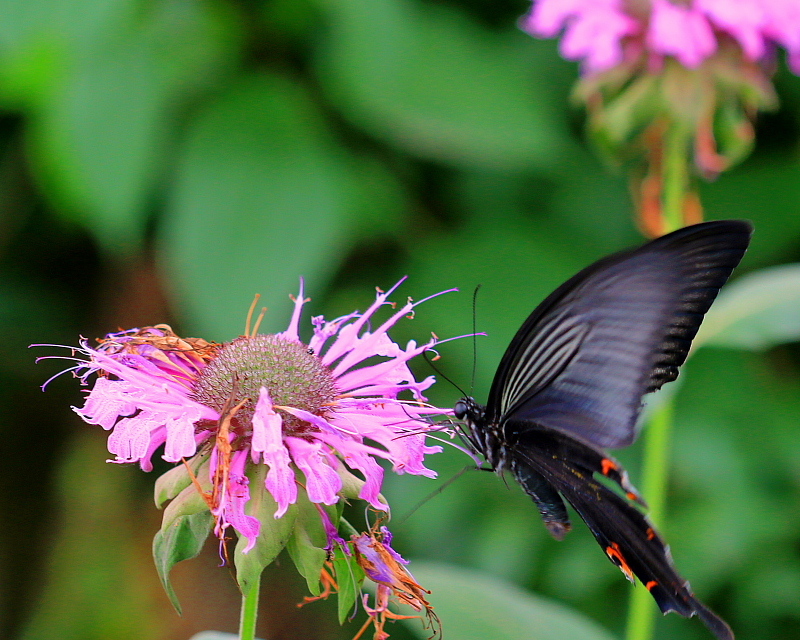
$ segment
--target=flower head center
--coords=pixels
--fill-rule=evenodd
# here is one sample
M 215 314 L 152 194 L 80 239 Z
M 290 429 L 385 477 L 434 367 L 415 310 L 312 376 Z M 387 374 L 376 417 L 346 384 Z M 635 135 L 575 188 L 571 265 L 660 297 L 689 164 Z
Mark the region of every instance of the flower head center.
M 234 418 L 233 425 L 243 436 L 249 436 L 252 429 L 252 419 L 262 386 L 268 390 L 273 404 L 305 410 L 316 415 L 322 415 L 338 395 L 332 373 L 306 345 L 277 335 L 241 336 L 219 348 L 215 356 L 197 377 L 192 394 L 195 400 L 220 412 L 230 400 L 230 407 L 248 400 Z M 282 415 L 284 434 L 299 435 L 313 429 L 309 424 L 285 412 L 278 410 Z

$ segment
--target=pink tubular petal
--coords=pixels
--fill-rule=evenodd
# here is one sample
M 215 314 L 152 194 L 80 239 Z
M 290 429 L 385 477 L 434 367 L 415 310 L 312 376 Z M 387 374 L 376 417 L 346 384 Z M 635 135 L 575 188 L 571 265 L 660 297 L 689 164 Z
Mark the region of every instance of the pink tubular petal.
M 166 431 L 163 427 L 164 422 L 159 415 L 146 411 L 142 411 L 134 417 L 124 418 L 118 422 L 108 439 L 108 451 L 115 455 L 117 462 L 136 462 L 144 459 L 147 454 L 151 452 L 166 440 Z
M 155 363 L 138 354 L 122 353 L 117 360 L 101 350 L 92 349 L 84 344 L 83 351 L 92 359 L 83 366 L 88 372 L 84 376 L 96 371 L 104 371 L 118 378 L 98 377 L 82 408 L 74 409 L 85 421 L 113 430 L 108 441 L 109 451 L 116 456 L 115 462 L 140 462 L 143 469 L 151 468 L 150 459 L 155 449 L 162 444 L 166 444 L 164 459 L 175 462 L 195 454 L 197 445 L 193 424 L 202 419 L 215 420 L 220 416 L 216 411 L 191 399 L 187 388 L 181 381 L 169 376 Z
M 387 302 L 389 296 L 405 279 L 404 277 L 387 292 L 379 292 L 374 303 L 363 314 L 356 316 L 353 322 L 342 327 L 335 341 L 324 355 L 322 359 L 324 364 L 330 365 L 345 354 L 349 353 L 352 349 L 356 347 L 361 339 L 358 335 L 365 324 L 380 307 L 390 303 Z
M 426 447 L 424 431 L 431 429 L 428 425 L 412 418 L 410 412 L 406 413 L 409 407 L 385 403 L 380 407 L 376 405 L 369 406 L 351 407 L 338 413 L 332 421 L 337 426 L 341 425 L 343 429 L 356 427 L 362 436 L 378 443 L 385 448 L 396 472 L 435 477 L 436 473 L 423 465 L 424 454 L 438 452 L 440 447 Z
M 674 5 L 668 0 L 653 0 L 652 11 L 647 39 L 652 50 L 660 54 L 673 56 L 687 68 L 695 68 L 716 51 L 717 43 L 714 34 L 705 16 L 692 8 Z
M 323 418 L 305 410 L 284 406 L 280 406 L 279 408 L 304 421 L 308 422 L 323 431 L 331 431 L 335 432 L 335 428 L 326 420 Z
M 289 437 L 285 439 L 293 460 L 297 467 L 301 469 L 306 477 L 306 489 L 310 502 L 332 505 L 338 502 L 338 494 L 342 486 L 341 478 L 330 465 L 320 442 L 309 442 L 301 438 Z
M 388 510 L 389 506 L 380 499 L 380 492 L 384 475 L 384 469 L 378 465 L 374 458 L 366 453 L 357 450 L 353 447 L 349 447 L 345 444 L 339 444 L 336 449 L 342 454 L 347 465 L 363 474 L 365 482 L 359 493 L 360 498 L 368 502 L 378 510 Z
M 314 334 L 309 343 L 309 347 L 317 354 L 321 353 L 328 340 L 336 335 L 342 325 L 360 316 L 359 312 L 355 312 L 331 321 L 326 322 L 322 316 L 312 317 L 312 323 L 314 327 Z
M 166 445 L 163 459 L 170 462 L 178 462 L 183 458 L 188 458 L 194 455 L 197 448 L 194 425 L 202 416 L 200 411 L 194 407 L 188 407 L 178 415 L 168 415 L 164 417 L 166 429 Z
M 357 391 L 358 395 L 373 396 L 381 396 L 394 399 L 403 391 L 409 391 L 413 394 L 415 399 L 425 401 L 422 392 L 431 386 L 435 381 L 435 376 L 430 376 L 419 382 L 414 382 L 365 386 L 359 387 L 352 391 Z
M 263 385 L 260 389 L 253 418 L 253 431 L 251 443 L 251 448 L 254 454 L 261 453 L 281 444 L 281 427 L 282 421 L 279 415 L 274 412 L 272 402 L 268 390 Z M 258 462 L 258 457 L 254 455 L 254 461 Z
M 319 433 L 316 437 L 334 448 L 349 467 L 362 472 L 365 482 L 359 493 L 360 498 L 367 501 L 379 510 L 388 510 L 388 505 L 380 500 L 379 496 L 384 474 L 382 467 L 375 462 L 375 457 L 384 457 L 383 452 L 355 440 L 345 437 L 340 437 Z
M 133 386 L 124 381 L 118 380 L 113 381 L 107 378 L 100 377 L 96 381 L 94 386 L 86 398 L 84 406 L 80 409 L 73 407 L 74 411 L 84 419 L 87 423 L 99 425 L 108 430 L 112 428 L 120 417 L 132 415 L 136 410 L 136 405 L 128 395 Z
M 162 427 L 150 433 L 150 446 L 145 454 L 139 461 L 140 467 L 143 471 L 148 472 L 152 471 L 153 467 L 152 462 L 152 457 L 155 452 L 166 440 L 166 427 Z
M 338 377 L 345 372 L 358 363 L 376 354 L 376 349 L 380 346 L 385 349 L 385 333 L 391 327 L 402 317 L 410 314 L 415 304 L 409 301 L 380 326 L 376 331 L 370 332 L 364 334 L 354 341 L 348 352 L 336 366 L 333 371 L 334 376 Z
M 293 341 L 299 341 L 299 322 L 301 315 L 303 306 L 308 300 L 304 298 L 304 281 L 301 277 L 298 296 L 294 300 L 294 307 L 292 316 L 287 330 L 279 334 L 277 334 Z
M 274 410 L 268 391 L 265 387 L 261 387 L 258 400 L 252 421 L 253 425 L 253 434 L 251 446 L 254 459 L 257 463 L 257 454 L 261 454 L 264 462 L 269 466 L 265 483 L 266 488 L 277 502 L 278 508 L 273 516 L 280 519 L 286 512 L 289 506 L 297 501 L 297 490 L 295 474 L 290 465 L 291 461 L 288 451 L 283 443 L 282 419 Z
M 580 14 L 588 5 L 585 0 L 537 0 L 533 5 L 529 14 L 523 19 L 522 28 L 537 37 L 551 38 L 555 36 L 565 27 L 569 20 Z
M 739 0 L 735 3 L 731 0 L 695 0 L 694 7 L 706 15 L 711 22 L 737 40 L 745 54 L 753 61 L 760 59 L 765 53 L 765 45 L 762 33 L 766 25 L 766 16 L 762 3 L 758 0 Z
M 401 382 L 414 380 L 413 376 L 405 363 L 411 359 L 434 346 L 436 342 L 432 341 L 424 345 L 417 347 L 414 341 L 410 341 L 405 351 L 400 350 L 399 355 L 392 359 L 378 364 L 349 371 L 345 373 L 337 374 L 337 384 L 342 391 L 351 391 L 370 382 L 382 381 Z
M 534 4 L 529 15 L 524 18 L 520 25 L 522 29 L 537 37 L 554 37 L 563 29 L 564 33 L 560 47 L 563 57 L 570 60 L 583 60 L 584 71 L 593 72 L 602 71 L 618 64 L 623 60 L 622 38 L 637 33 L 642 29 L 640 23 L 625 12 L 621 0 L 538 0 Z
M 255 545 L 261 526 L 260 521 L 255 517 L 246 515 L 244 509 L 250 497 L 249 488 L 249 481 L 244 472 L 248 454 L 246 449 L 232 453 L 228 478 L 228 484 L 223 489 L 219 506 L 211 512 L 217 517 L 217 525 L 215 533 L 221 541 L 224 536 L 224 531 L 228 526 L 232 526 L 240 536 L 244 537 L 249 541 L 242 553 L 248 553 Z M 216 471 L 215 467 L 212 472 Z
M 561 52 L 566 59 L 583 60 L 586 72 L 600 72 L 620 64 L 623 59 L 622 38 L 637 31 L 638 25 L 633 19 L 618 11 L 598 10 L 586 13 L 568 27 L 561 42 Z
M 317 508 L 321 518 L 328 541 L 325 550 L 331 552 L 336 545 L 341 546 L 344 551 L 350 556 L 350 553 L 345 545 L 344 539 L 339 536 L 337 528 L 333 524 L 325 509 L 321 507 L 317 503 Z

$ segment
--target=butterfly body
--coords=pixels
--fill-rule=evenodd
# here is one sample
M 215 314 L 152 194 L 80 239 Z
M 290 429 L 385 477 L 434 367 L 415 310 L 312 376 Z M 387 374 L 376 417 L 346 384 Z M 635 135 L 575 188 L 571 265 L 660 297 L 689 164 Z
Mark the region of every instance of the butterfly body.
M 513 338 L 500 363 L 485 406 L 466 396 L 454 407 L 454 415 L 466 424 L 465 438 L 497 473 L 510 472 L 535 502 L 549 532 L 559 540 L 572 528 L 565 503 L 570 503 L 589 528 L 608 557 L 631 580 L 640 579 L 663 612 L 674 611 L 685 616 L 697 615 L 720 640 L 733 640 L 733 634 L 725 622 L 696 599 L 673 565 L 668 547 L 644 514 L 645 504 L 619 464 L 604 449 L 632 444 L 644 395 L 675 379 L 707 310 L 747 248 L 752 228 L 744 221 L 718 221 L 686 227 L 640 247 L 601 259 L 566 282 L 537 306 Z

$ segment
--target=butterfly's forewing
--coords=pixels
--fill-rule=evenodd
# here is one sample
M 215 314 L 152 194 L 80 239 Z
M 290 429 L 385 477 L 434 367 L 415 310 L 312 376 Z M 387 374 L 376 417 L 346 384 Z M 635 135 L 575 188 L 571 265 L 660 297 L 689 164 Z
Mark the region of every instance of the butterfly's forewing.
M 659 238 L 638 249 L 617 254 L 597 262 L 567 281 L 535 309 L 510 343 L 495 376 L 486 409 L 486 422 L 497 424 L 510 418 L 530 420 L 541 425 L 570 432 L 600 447 L 628 446 L 635 437 L 635 425 L 641 406 L 642 396 L 676 377 L 704 315 L 748 247 L 751 225 L 742 221 L 718 221 L 691 226 Z
M 637 504 L 642 502 L 628 483 L 624 472 L 614 460 L 591 445 L 559 431 L 543 428 L 530 428 L 530 424 L 511 421 L 509 427 L 518 434 L 510 461 L 514 475 L 528 492 L 526 479 L 533 475 L 541 477 L 568 500 L 586 523 L 608 556 L 632 582 L 637 577 L 654 598 L 662 612 L 674 611 L 688 617 L 696 614 L 720 640 L 733 640 L 733 633 L 725 622 L 694 597 L 688 585 L 676 572 L 667 546 Z M 606 478 L 612 482 L 601 482 L 600 477 Z

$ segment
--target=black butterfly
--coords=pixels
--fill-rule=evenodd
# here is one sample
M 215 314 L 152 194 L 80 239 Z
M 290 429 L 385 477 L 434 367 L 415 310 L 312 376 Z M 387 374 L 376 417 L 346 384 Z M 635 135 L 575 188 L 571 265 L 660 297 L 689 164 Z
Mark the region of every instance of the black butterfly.
M 466 396 L 455 405 L 454 414 L 468 425 L 467 439 L 498 474 L 509 469 L 537 505 L 549 532 L 559 540 L 571 529 L 564 498 L 575 508 L 613 563 L 633 582 L 635 576 L 645 585 L 664 614 L 672 610 L 688 618 L 696 614 L 720 640 L 734 640 L 730 627 L 697 599 L 674 569 L 668 547 L 641 510 L 644 504 L 619 464 L 601 449 L 631 445 L 637 435 L 635 428 L 644 396 L 676 378 L 704 316 L 749 245 L 752 226 L 744 221 L 714 221 L 683 228 L 632 250 L 611 255 L 586 268 L 559 287 L 534 310 L 513 338 L 498 367 L 485 407 Z

